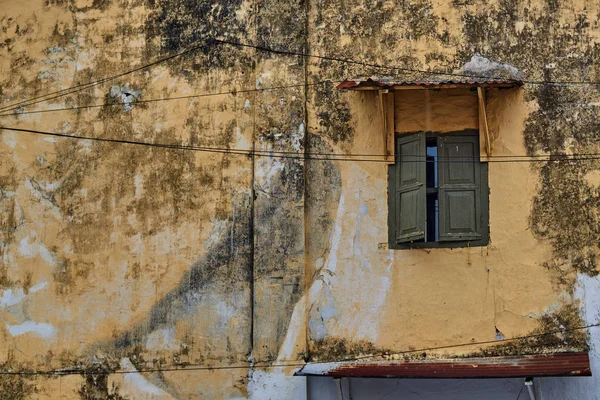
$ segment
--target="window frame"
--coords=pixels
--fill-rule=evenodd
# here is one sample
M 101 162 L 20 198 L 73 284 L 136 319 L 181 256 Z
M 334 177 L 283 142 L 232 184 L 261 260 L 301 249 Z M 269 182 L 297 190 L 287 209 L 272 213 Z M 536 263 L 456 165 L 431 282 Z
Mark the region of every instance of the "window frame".
M 396 243 L 395 239 L 397 226 L 395 221 L 396 217 L 396 204 L 395 200 L 396 188 L 396 167 L 398 169 L 399 155 L 395 154 L 395 163 L 388 165 L 388 247 L 395 250 L 412 249 L 449 248 L 480 247 L 487 246 L 490 240 L 489 207 L 489 198 L 490 192 L 488 174 L 488 162 L 474 161 L 479 165 L 480 183 L 480 197 L 481 217 L 484 223 L 481 234 L 481 239 L 474 240 L 425 242 L 418 241 L 402 243 Z M 425 141 L 442 136 L 468 136 L 479 137 L 479 131 L 475 129 L 468 129 L 466 130 L 443 133 L 439 132 L 412 132 L 400 134 L 396 132 L 394 136 L 394 146 L 396 146 L 399 138 L 411 135 L 424 134 Z M 426 207 L 427 198 L 425 198 L 425 204 L 422 206 Z M 425 158 L 426 153 L 422 154 Z M 481 149 L 478 148 L 480 154 Z

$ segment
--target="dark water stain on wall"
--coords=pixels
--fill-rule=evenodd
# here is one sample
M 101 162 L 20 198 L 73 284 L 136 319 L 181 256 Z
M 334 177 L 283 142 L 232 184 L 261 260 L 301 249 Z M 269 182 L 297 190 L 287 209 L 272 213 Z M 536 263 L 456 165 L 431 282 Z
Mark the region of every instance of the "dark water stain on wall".
M 444 45 L 450 41 L 446 20 L 441 16 L 435 14 L 433 4 L 428 0 L 410 1 L 394 3 L 373 0 L 342 2 L 332 0 L 318 2 L 313 12 L 315 20 L 310 24 L 311 46 L 311 53 L 337 58 L 355 60 L 359 63 L 351 63 L 322 59 L 311 59 L 311 78 L 317 82 L 327 78 L 337 82 L 347 79 L 375 76 L 395 77 L 401 80 L 409 80 L 416 77 L 410 70 L 426 69 L 410 49 L 410 42 L 422 39 L 438 41 Z M 319 133 L 337 145 L 346 148 L 352 143 L 354 135 L 351 110 L 343 95 L 335 89 L 336 83 L 314 85 L 313 104 L 318 121 L 311 126 L 318 127 Z M 441 52 L 433 52 L 429 57 L 445 62 L 448 58 Z
M 330 139 L 333 143 L 341 146 L 348 145 L 352 142 L 354 135 L 354 128 L 352 122 L 352 111 L 340 92 L 336 90 L 333 83 L 327 83 L 327 84 L 315 86 L 315 90 L 314 101 L 318 108 L 317 114 L 319 127 L 319 134 Z
M 311 341 L 311 356 L 315 355 L 309 359 L 312 361 L 324 362 L 331 361 L 333 362 L 341 360 L 372 355 L 381 355 L 385 353 L 389 353 L 389 351 L 376 347 L 372 342 L 365 340 L 360 340 L 352 341 L 345 338 L 327 337 L 317 341 Z
M 599 189 L 586 183 L 584 177 L 586 170 L 597 170 L 592 162 L 564 161 L 558 159 L 541 167 L 540 174 L 542 187 L 546 190 L 541 191 L 534 201 L 531 219 L 532 230 L 538 237 L 549 239 L 553 244 L 555 258 L 544 265 L 555 270 L 562 270 L 561 264 L 568 263 L 577 271 L 592 276 L 598 276 L 597 261 L 600 238 L 600 221 L 598 213 L 598 206 L 600 199 Z
M 245 39 L 251 34 L 250 17 L 240 19 L 242 0 L 209 2 L 189 0 L 178 1 L 170 0 L 149 0 L 148 5 L 152 10 L 145 24 L 148 54 L 174 54 L 188 49 L 194 46 L 203 45 L 199 49 L 169 63 L 174 72 L 191 77 L 193 73 L 205 73 L 215 69 L 228 69 L 234 67 L 247 71 L 252 70 L 253 62 L 245 53 L 234 47 L 213 43 L 211 39 Z M 154 39 L 158 40 L 158 46 Z
M 318 272 L 317 259 L 326 260 L 329 250 L 331 233 L 336 216 L 337 209 L 341 195 L 342 183 L 340 169 L 331 161 L 316 161 L 308 163 L 306 169 L 308 190 L 305 202 L 308 216 L 307 222 L 311 229 L 311 233 L 307 245 L 307 262 L 315 264 L 316 270 L 311 272 L 311 279 L 316 278 Z M 309 148 L 312 153 L 331 153 L 335 150 L 321 136 L 311 135 Z
M 539 326 L 526 337 L 517 340 L 513 340 L 489 347 L 483 348 L 478 351 L 464 355 L 464 357 L 484 357 L 507 356 L 529 354 L 544 354 L 550 349 L 556 352 L 585 352 L 589 350 L 586 330 L 582 329 L 576 329 L 582 326 L 580 310 L 577 304 L 565 304 L 560 308 L 544 314 L 539 319 Z
M 0 400 L 23 400 L 31 398 L 31 395 L 37 392 L 34 383 L 18 375 L 2 375 L 0 378 Z M 0 365 L 5 370 L 6 365 Z
M 15 191 L 18 185 L 16 178 L 16 168 L 8 168 L 8 174 L 0 176 L 0 288 L 8 288 L 16 284 L 9 276 L 9 264 L 5 255 L 9 246 L 14 240 L 15 232 L 22 223 L 18 215 L 18 205 L 14 199 Z M 1 163 L 8 162 L 8 160 Z
M 119 394 L 119 388 L 114 385 L 109 385 L 109 373 L 115 370 L 112 368 L 108 368 L 104 365 L 98 364 L 89 368 L 82 374 L 83 378 L 83 382 L 78 391 L 78 394 L 82 400 L 128 400 Z
M 305 31 L 306 19 L 305 8 L 307 0 L 261 0 L 256 2 L 257 45 L 295 52 L 302 52 L 304 49 L 306 30 Z M 279 55 L 267 52 L 258 52 L 259 58 L 267 58 L 282 57 Z M 302 57 L 298 57 L 298 62 L 301 66 L 303 62 Z
M 40 394 L 34 382 L 39 378 L 34 375 L 0 374 L 0 400 L 23 400 L 31 398 L 31 395 Z M 29 366 L 16 361 L 14 355 L 14 350 L 9 350 L 5 361 L 0 364 L 0 371 L 17 371 L 31 374 L 33 371 Z
M 236 200 L 235 220 L 229 220 L 222 236 L 217 243 L 208 250 L 207 254 L 197 261 L 183 277 L 177 287 L 169 292 L 153 306 L 146 319 L 127 332 L 117 334 L 114 343 L 98 344 L 99 348 L 107 352 L 117 359 L 127 356 L 139 367 L 146 367 L 151 365 L 151 356 L 145 355 L 144 345 L 148 335 L 154 331 L 166 328 L 174 328 L 179 321 L 192 320 L 197 313 L 199 304 L 210 301 L 210 293 L 228 296 L 248 290 L 250 273 L 249 200 L 246 196 Z M 211 354 L 206 353 L 206 349 L 194 348 L 193 339 L 194 332 L 192 327 L 190 342 L 184 343 L 181 354 L 173 352 L 172 359 L 163 361 L 169 365 L 180 365 L 184 360 L 175 358 L 185 358 L 185 362 L 191 364 L 198 363 L 211 358 Z M 231 349 L 214 348 L 210 351 L 217 357 L 233 355 L 233 362 L 244 362 L 249 353 L 248 341 L 250 336 L 248 331 L 246 336 L 232 338 L 246 349 L 242 354 L 229 354 Z M 237 317 L 241 320 L 249 319 L 249 315 L 243 315 L 250 310 L 248 302 L 241 304 L 235 304 Z M 227 334 L 225 330 L 219 334 Z M 144 364 L 146 359 L 150 364 Z

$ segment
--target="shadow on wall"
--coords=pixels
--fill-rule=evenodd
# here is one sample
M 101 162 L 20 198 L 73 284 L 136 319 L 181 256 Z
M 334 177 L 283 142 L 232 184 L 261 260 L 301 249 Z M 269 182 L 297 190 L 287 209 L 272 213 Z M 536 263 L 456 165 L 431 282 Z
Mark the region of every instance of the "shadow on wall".
M 194 263 L 189 271 L 185 273 L 177 287 L 168 293 L 153 306 L 147 318 L 127 332 L 119 336 L 109 345 L 101 344 L 97 347 L 111 349 L 108 353 L 120 358 L 126 356 L 136 360 L 136 367 L 144 367 L 144 362 L 152 361 L 144 357 L 144 351 L 156 352 L 156 356 L 167 354 L 168 358 L 161 361 L 167 365 L 196 364 L 212 358 L 230 358 L 232 362 L 245 361 L 250 352 L 249 340 L 250 312 L 249 304 L 250 256 L 249 216 L 250 212 L 248 195 L 240 195 L 234 202 L 235 218 L 215 224 L 215 232 L 220 237 L 208 250 L 204 257 Z M 152 339 L 156 332 L 162 332 L 164 336 L 175 336 L 176 324 L 188 321 L 185 333 L 177 332 L 176 338 L 158 340 L 157 346 L 151 346 L 157 341 Z M 202 330 L 202 334 L 209 333 L 217 338 L 217 343 L 205 344 L 193 339 L 200 336 L 196 329 Z M 239 321 L 235 328 L 229 323 L 234 312 Z M 237 332 L 240 336 L 230 337 Z
M 251 258 L 250 215 L 251 211 L 249 193 L 245 190 L 231 199 L 236 214 L 227 220 L 217 221 L 210 236 L 216 238 L 203 257 L 194 263 L 176 287 L 155 303 L 144 319 L 127 331 L 115 336 L 114 340 L 98 343 L 87 350 L 89 356 L 103 354 L 106 359 L 101 369 L 105 372 L 117 370 L 121 359 L 128 358 L 136 369 L 193 365 L 203 365 L 210 361 L 228 364 L 245 364 L 251 354 Z M 271 234 L 271 241 L 264 244 L 271 249 L 258 246 L 255 250 L 255 278 L 280 273 L 290 274 L 285 265 L 289 254 L 277 250 L 290 247 L 299 239 L 303 241 L 303 226 L 292 219 L 303 197 L 297 193 L 303 179 L 302 166 L 294 160 L 285 163 L 272 177 L 271 186 L 283 191 L 276 197 L 264 198 L 262 207 L 258 208 L 255 215 L 255 234 L 278 232 L 278 239 Z M 319 236 L 327 239 L 333 223 L 328 211 L 339 200 L 340 173 L 331 162 L 321 162 L 309 170 L 310 178 L 320 189 L 309 201 L 312 214 L 311 220 L 320 225 Z M 293 291 L 278 294 L 277 312 L 260 321 L 265 328 L 276 326 L 277 335 L 269 345 L 272 353 L 276 355 L 286 334 L 295 304 L 302 295 L 305 287 L 296 284 Z M 264 306 L 258 296 L 255 300 L 255 322 L 260 316 L 259 307 Z M 328 147 L 316 139 L 314 145 Z M 109 393 L 110 389 L 102 384 L 104 392 Z M 87 386 L 95 386 L 88 378 Z M 329 242 L 323 239 L 323 247 Z M 305 271 L 297 271 L 300 277 Z

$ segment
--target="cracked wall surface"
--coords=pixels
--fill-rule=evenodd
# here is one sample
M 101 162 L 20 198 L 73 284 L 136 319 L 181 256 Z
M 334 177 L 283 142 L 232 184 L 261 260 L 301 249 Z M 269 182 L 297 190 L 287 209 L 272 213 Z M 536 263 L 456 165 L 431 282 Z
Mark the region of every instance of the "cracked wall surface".
M 337 81 L 362 76 L 385 76 L 403 80 L 432 78 L 419 70 L 522 75 L 533 81 L 598 81 L 599 6 L 582 1 L 371 1 L 278 1 L 0 0 L 0 107 L 118 74 L 201 44 L 195 51 L 110 81 L 16 110 L 19 115 L 0 115 L 0 125 L 109 139 L 194 146 L 196 151 L 52 137 L 1 130 L 0 149 L 0 362 L 3 370 L 36 371 L 68 369 L 76 373 L 60 377 L 0 377 L 0 387 L 13 398 L 258 398 L 303 396 L 303 379 L 290 377 L 294 368 L 247 368 L 252 364 L 293 363 L 511 337 L 582 322 L 577 280 L 598 275 L 598 162 L 489 163 L 490 243 L 486 248 L 387 250 L 387 165 L 378 163 L 302 159 L 302 153 L 383 154 L 381 113 L 376 93 L 336 91 Z M 583 86 L 525 85 L 522 89 L 488 90 L 487 109 L 495 156 L 598 153 L 597 89 Z M 395 130 L 401 134 L 420 130 L 444 132 L 477 128 L 476 91 L 397 91 Z M 535 352 L 586 350 L 585 334 L 535 343 Z M 369 62 L 365 65 L 209 42 L 212 37 L 278 49 Z M 505 354 L 516 349 L 497 346 L 451 349 L 429 357 Z M 199 151 L 206 147 L 252 150 L 252 146 L 269 156 Z M 31 114 L 42 109 L 102 105 L 107 106 Z M 170 371 L 193 366 L 225 367 L 217 370 Z

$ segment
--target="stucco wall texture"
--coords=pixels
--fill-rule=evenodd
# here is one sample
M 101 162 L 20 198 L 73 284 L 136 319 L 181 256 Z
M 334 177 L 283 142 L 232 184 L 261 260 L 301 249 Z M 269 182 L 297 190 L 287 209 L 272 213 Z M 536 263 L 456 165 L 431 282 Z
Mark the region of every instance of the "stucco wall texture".
M 513 337 L 582 325 L 594 318 L 582 314 L 581 280 L 596 280 L 600 235 L 600 165 L 596 160 L 489 163 L 490 245 L 455 249 L 388 250 L 387 245 L 387 164 L 304 157 L 304 153 L 384 154 L 383 122 L 376 92 L 336 91 L 337 81 L 360 76 L 388 76 L 399 80 L 432 79 L 426 71 L 523 75 L 530 81 L 600 81 L 600 7 L 595 2 L 555 0 L 324 1 L 62 0 L 0 0 L 0 127 L 19 128 L 113 140 L 188 146 L 184 149 L 66 138 L 1 129 L 0 151 L 0 370 L 27 373 L 58 370 L 64 373 L 0 374 L 0 399 L 170 399 L 305 398 L 306 383 L 292 373 L 300 363 Z M 548 85 L 533 83 L 520 88 L 487 90 L 487 110 L 494 156 L 599 153 L 598 89 L 580 84 Z M 420 131 L 447 132 L 478 128 L 477 92 L 459 89 L 448 91 L 399 91 L 394 94 L 396 133 Z M 578 330 L 537 340 L 455 348 L 427 353 L 426 358 L 586 350 L 586 331 Z M 13 104 L 62 90 L 39 103 L 13 109 Z M 180 55 L 130 73 L 123 73 L 176 54 Z M 210 39 L 250 44 L 259 48 L 232 45 Z M 330 59 L 354 59 L 364 64 Z

